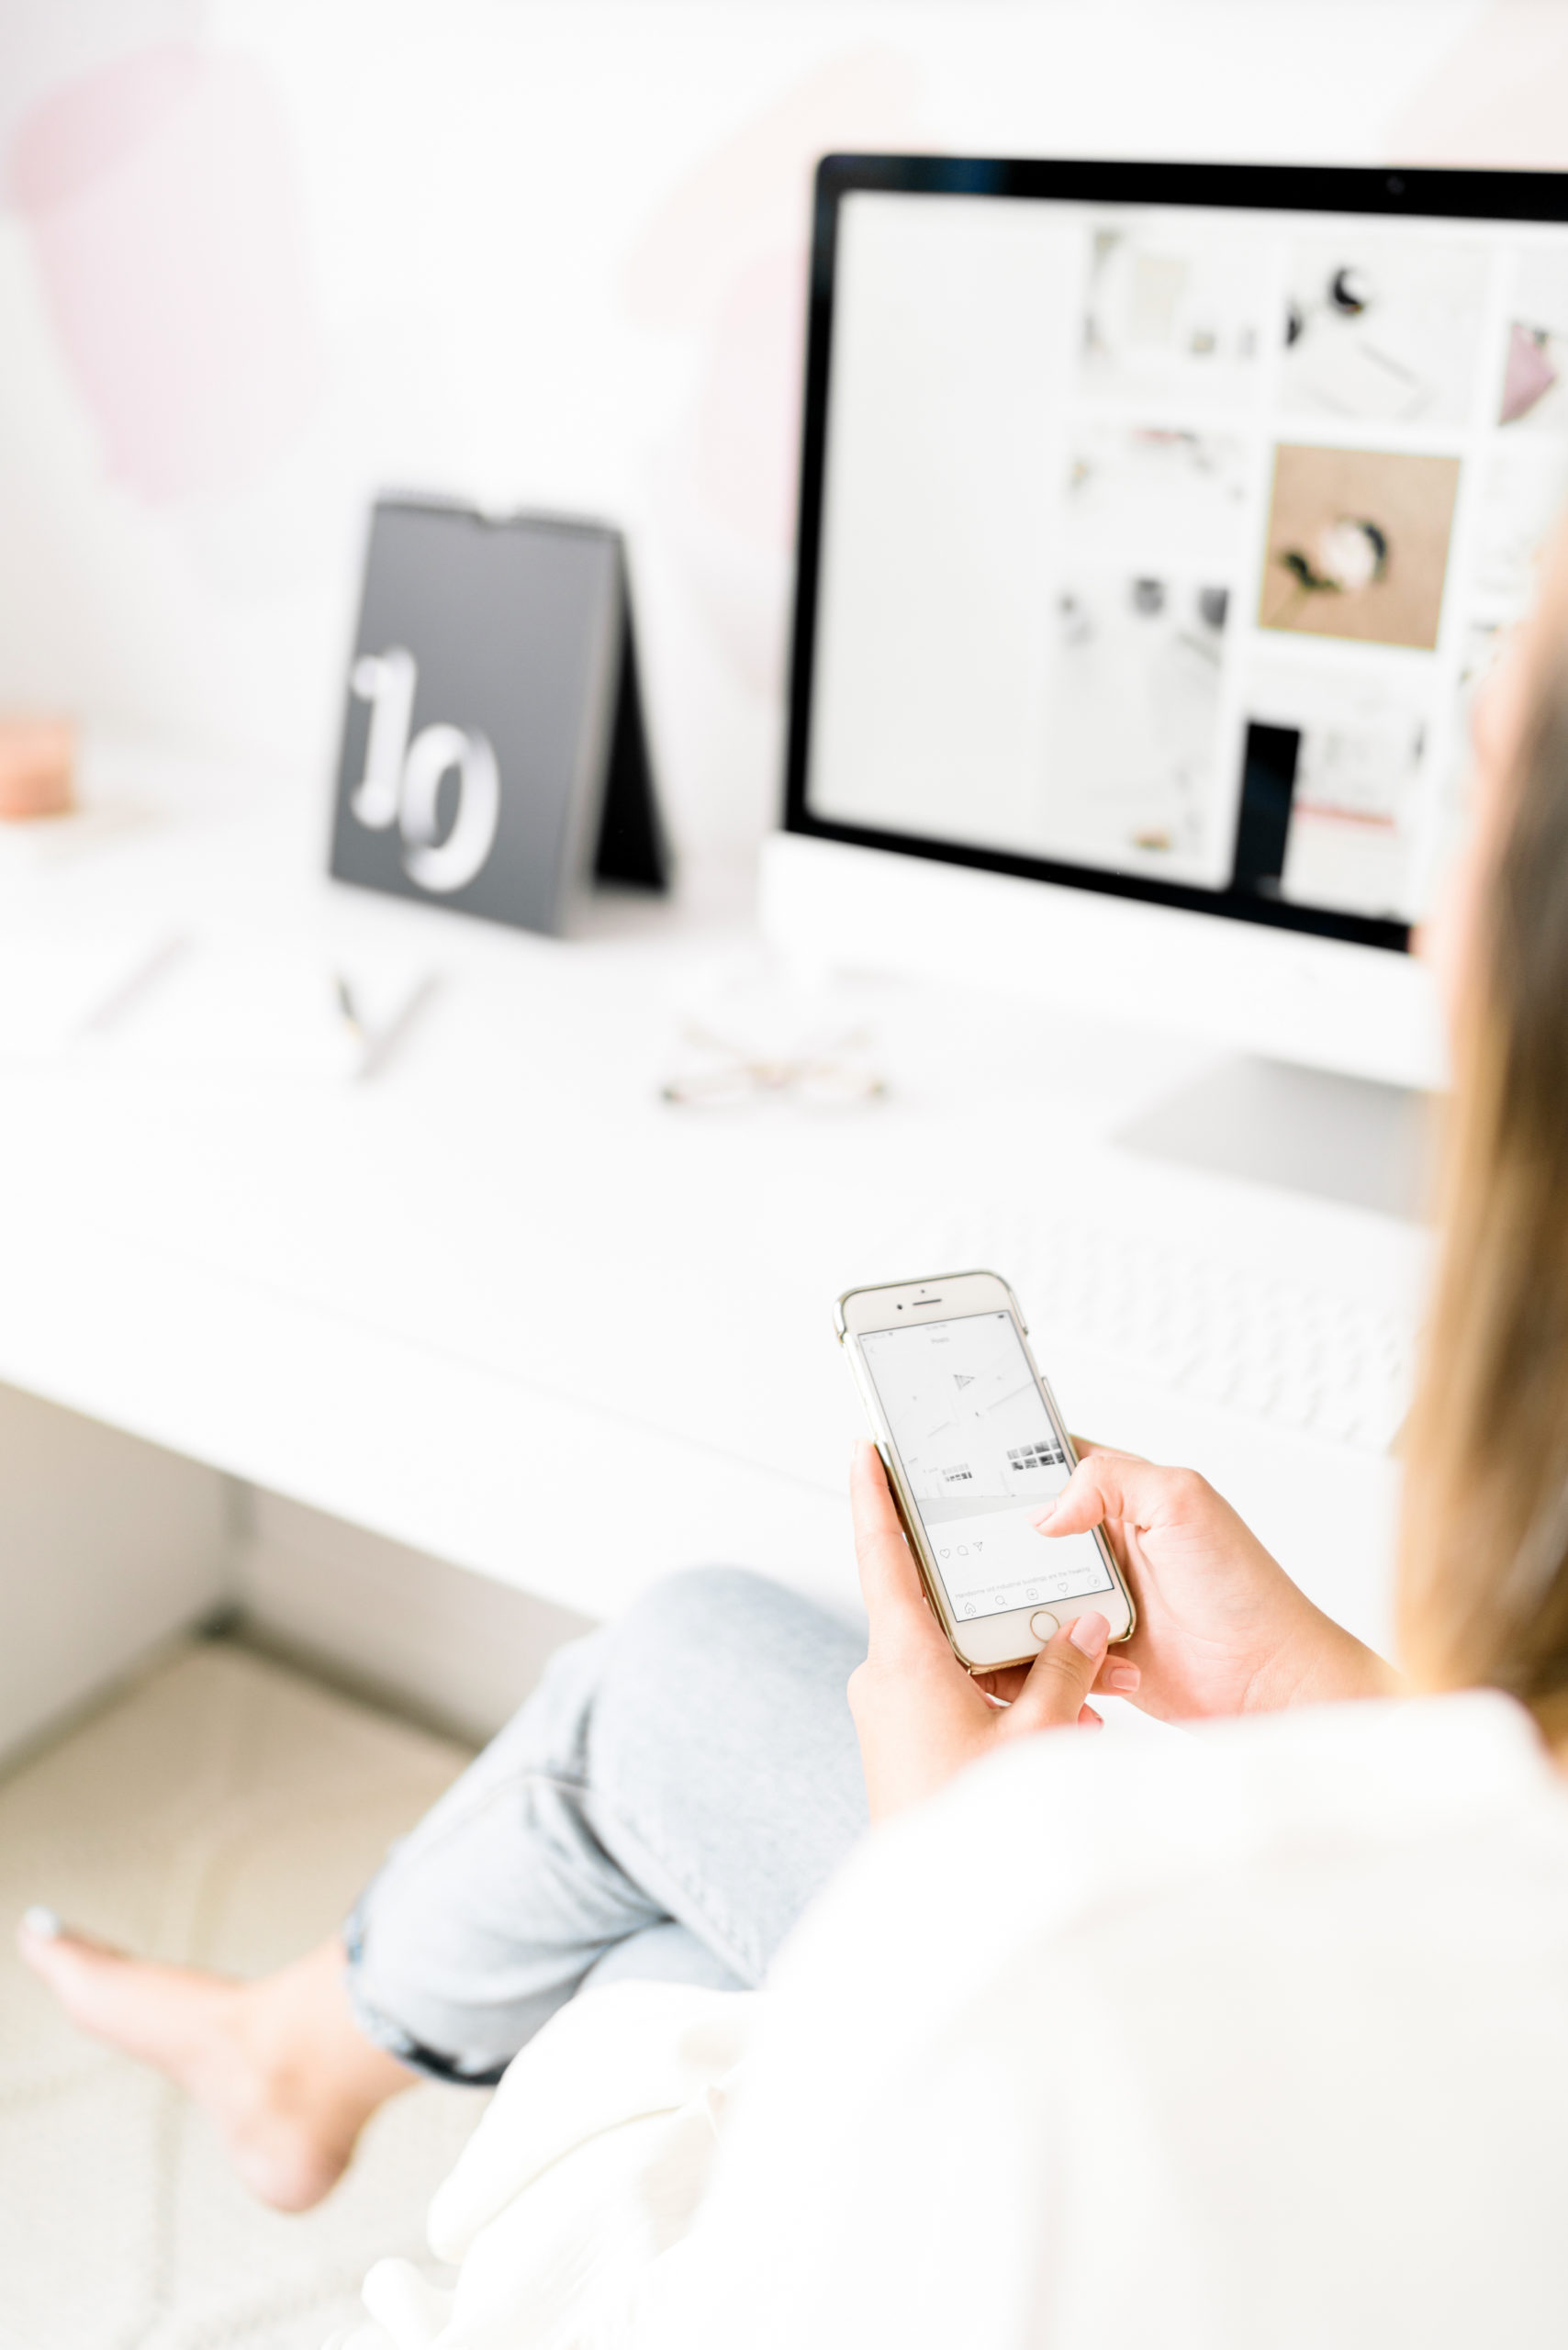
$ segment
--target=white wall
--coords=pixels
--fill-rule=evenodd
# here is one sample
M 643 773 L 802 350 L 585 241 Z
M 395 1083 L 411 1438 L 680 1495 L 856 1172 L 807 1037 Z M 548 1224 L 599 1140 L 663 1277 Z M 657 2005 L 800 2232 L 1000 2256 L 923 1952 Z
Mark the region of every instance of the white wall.
M 227 1481 L 216 1472 L 11 1389 L 0 1388 L 0 1760 L 6 1758 L 175 1633 L 229 1601 L 232 1539 Z
M 228 1587 L 248 1637 L 380 1700 L 478 1742 L 496 1733 L 527 1695 L 556 1646 L 589 1628 L 589 1618 L 274 1494 L 238 1487 Z
M 554 1648 L 590 1628 L 588 1617 L 228 1477 L 60 1406 L 0 1385 L 0 1770 L 202 1619 L 238 1618 L 246 1636 L 360 1692 L 478 1742 L 495 1733 L 531 1690 Z
M 257 779 L 322 779 L 330 764 L 364 501 L 378 485 L 416 486 L 605 513 L 631 528 L 658 742 L 677 825 L 689 851 L 743 855 L 771 811 L 777 773 L 809 162 L 831 145 L 1343 159 L 1505 152 L 1558 160 L 1568 123 L 1565 12 L 1506 0 L 0 0 L 0 705 L 64 704 L 100 729 L 243 762 Z

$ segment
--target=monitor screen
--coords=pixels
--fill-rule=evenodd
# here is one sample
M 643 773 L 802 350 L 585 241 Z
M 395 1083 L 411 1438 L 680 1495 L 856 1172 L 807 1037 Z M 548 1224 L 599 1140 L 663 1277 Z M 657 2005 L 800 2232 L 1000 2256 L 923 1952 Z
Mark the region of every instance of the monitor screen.
M 1521 616 L 1568 480 L 1568 217 L 1563 184 L 1546 175 L 830 158 L 819 173 L 786 822 L 795 829 L 1400 948 L 1426 908 L 1463 798 L 1469 697 L 1505 632 Z

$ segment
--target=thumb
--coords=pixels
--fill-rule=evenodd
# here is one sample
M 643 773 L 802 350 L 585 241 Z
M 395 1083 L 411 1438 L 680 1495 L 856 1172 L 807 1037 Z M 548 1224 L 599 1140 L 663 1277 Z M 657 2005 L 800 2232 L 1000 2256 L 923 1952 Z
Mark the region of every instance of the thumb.
M 1035 1662 L 1009 1715 L 1009 1729 L 1023 1732 L 1075 1725 L 1105 1658 L 1109 1636 L 1109 1621 L 1098 1611 L 1089 1611 L 1054 1634 Z
M 1081 1458 L 1066 1483 L 1053 1498 L 1033 1515 L 1032 1522 L 1036 1531 L 1050 1538 L 1082 1532 L 1107 1521 L 1130 1521 L 1143 1528 L 1171 1505 L 1173 1487 L 1181 1483 L 1182 1475 L 1136 1456 L 1098 1448 Z

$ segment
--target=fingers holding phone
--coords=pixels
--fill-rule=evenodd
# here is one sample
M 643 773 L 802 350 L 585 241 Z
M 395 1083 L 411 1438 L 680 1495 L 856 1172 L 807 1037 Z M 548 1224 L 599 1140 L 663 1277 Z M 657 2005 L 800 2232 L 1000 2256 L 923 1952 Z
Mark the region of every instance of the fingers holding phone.
M 1174 1720 L 1280 1708 L 1292 1704 L 1392 1692 L 1397 1680 L 1382 1659 L 1315 1606 L 1225 1499 L 1194 1471 L 1160 1465 L 1109 1448 L 1083 1443 L 1074 1472 L 1050 1504 L 1036 1511 L 1034 1522 L 1046 1545 L 1097 1528 L 1106 1539 L 1137 1604 L 1138 1621 L 1125 1653 L 1142 1673 L 1133 1702 L 1159 1718 Z
M 971 1762 L 1016 1737 L 1099 1721 L 1086 1701 L 1104 1666 L 1110 1626 L 1104 1616 L 1093 1608 L 1056 1633 L 1027 1669 L 1018 1668 L 1010 1703 L 994 1704 L 980 1682 L 962 1666 L 927 1600 L 876 1448 L 861 1443 L 852 1462 L 851 1483 L 857 1559 L 869 1624 L 868 1656 L 850 1678 L 849 1697 L 861 1749 L 871 1816 L 879 1820 L 934 1793 Z
M 1017 1299 L 998 1275 L 980 1272 L 846 1293 L 838 1303 L 838 1332 L 879 1442 L 858 1449 L 852 1478 L 859 1567 L 871 1624 L 870 1652 L 850 1684 L 874 1814 L 916 1800 L 1002 1739 L 1098 1719 L 1086 1699 L 1098 1687 L 1170 1721 L 1390 1691 L 1398 1684 L 1384 1662 L 1316 1608 L 1202 1476 L 1096 1445 L 1078 1451 L 1030 1355 Z
M 1018 1303 L 1008 1284 L 992 1272 L 972 1272 L 847 1292 L 838 1301 L 838 1335 L 877 1438 L 894 1510 L 934 1617 L 963 1667 L 980 1675 L 1030 1663 L 1066 1622 L 1090 1610 L 1105 1617 L 1113 1644 L 1127 1638 L 1134 1609 L 1108 1542 L 1095 1527 L 1048 1553 L 1033 1530 L 1031 1514 L 1067 1482 L 1076 1457 L 1053 1398 L 1032 1359 Z

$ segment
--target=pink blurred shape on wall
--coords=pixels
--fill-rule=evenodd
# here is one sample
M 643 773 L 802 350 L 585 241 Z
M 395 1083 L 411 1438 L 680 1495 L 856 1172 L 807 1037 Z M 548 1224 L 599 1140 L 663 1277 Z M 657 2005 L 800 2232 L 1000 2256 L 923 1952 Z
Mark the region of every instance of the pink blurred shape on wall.
M 56 90 L 19 129 L 10 153 L 6 195 L 30 227 L 42 294 L 62 348 L 103 436 L 108 471 L 118 482 L 155 502 L 223 492 L 255 477 L 303 426 L 319 395 L 324 373 L 286 129 L 266 74 L 244 56 L 189 43 L 148 49 Z
M 801 378 L 804 357 L 807 252 L 803 245 L 761 256 L 738 269 L 721 299 L 700 414 L 700 478 L 716 511 L 728 517 L 736 528 L 761 543 L 790 549 L 793 534 Z
M 1492 0 L 1455 42 L 1390 127 L 1387 153 L 1410 162 L 1562 170 L 1568 162 L 1568 13 L 1558 0 Z
M 652 477 L 661 527 L 717 644 L 740 679 L 762 696 L 779 692 L 786 641 L 798 469 L 812 176 L 817 156 L 834 149 L 902 149 L 918 139 L 922 74 L 913 60 L 882 43 L 831 55 L 717 144 L 658 204 L 628 259 L 622 284 L 626 313 L 644 330 L 695 340 L 700 355 L 690 411 L 658 454 Z

